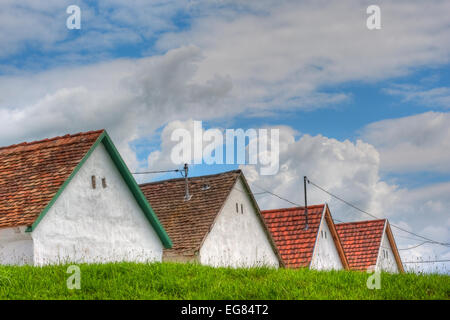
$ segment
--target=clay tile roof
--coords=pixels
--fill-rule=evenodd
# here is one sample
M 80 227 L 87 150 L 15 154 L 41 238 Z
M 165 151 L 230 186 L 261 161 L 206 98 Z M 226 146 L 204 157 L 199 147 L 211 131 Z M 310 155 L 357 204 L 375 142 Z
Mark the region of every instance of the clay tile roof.
M 376 264 L 382 237 L 386 221 L 386 219 L 382 219 L 378 220 L 374 220 L 335 224 L 348 261 L 349 267 L 354 270 L 367 270 L 367 268 Z
M 0 227 L 29 226 L 34 222 L 56 193 L 97 139 L 102 134 L 103 130 L 99 130 L 31 142 L 18 144 L 0 148 Z
M 305 224 L 306 220 L 304 207 L 297 207 L 262 211 L 265 222 L 270 231 L 278 249 L 285 266 L 291 268 L 308 267 L 311 261 L 316 239 L 325 204 L 308 206 L 308 230 L 305 230 Z
M 199 249 L 204 238 L 211 228 L 216 217 L 226 200 L 237 179 L 241 174 L 241 170 L 236 170 L 213 175 L 189 178 L 189 191 L 192 197 L 189 201 L 184 201 L 185 191 L 185 178 L 167 180 L 144 184 L 140 185 L 141 189 L 146 197 L 173 243 L 172 250 L 179 252 L 186 252 L 190 254 Z

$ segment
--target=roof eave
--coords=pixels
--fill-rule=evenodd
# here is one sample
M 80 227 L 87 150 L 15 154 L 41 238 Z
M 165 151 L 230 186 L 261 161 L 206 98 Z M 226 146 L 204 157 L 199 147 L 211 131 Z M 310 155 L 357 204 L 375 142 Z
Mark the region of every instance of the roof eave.
M 399 254 L 398 249 L 396 245 L 395 239 L 394 237 L 391 229 L 388 220 L 386 220 L 386 227 L 385 231 L 388 237 L 389 243 L 390 241 L 391 248 L 394 254 L 394 257 L 396 261 L 398 268 L 401 273 L 404 273 L 404 268 L 402 263 L 401 258 Z
M 345 270 L 349 270 L 350 269 L 346 255 L 338 233 L 335 227 L 335 225 L 331 215 L 331 213 L 327 204 L 325 204 L 326 210 L 325 215 L 326 213 L 326 220 L 332 234 L 333 239 L 338 252 L 341 259 L 341 261 Z

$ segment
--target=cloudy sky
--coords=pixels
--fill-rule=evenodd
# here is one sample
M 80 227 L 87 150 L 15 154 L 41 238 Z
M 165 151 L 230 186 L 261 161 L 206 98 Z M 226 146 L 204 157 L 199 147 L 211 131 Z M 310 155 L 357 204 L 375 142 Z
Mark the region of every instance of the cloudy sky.
M 151 1 L 3 0 L 0 5 L 0 146 L 70 133 L 106 128 L 132 170 L 154 170 L 175 168 L 170 161 L 171 133 L 176 128 L 192 129 L 194 120 L 202 120 L 205 128 L 278 128 L 280 132 L 280 172 L 273 176 L 260 176 L 258 166 L 241 165 L 255 192 L 261 192 L 258 186 L 272 191 L 298 204 L 303 204 L 303 176 L 359 207 L 379 217 L 387 217 L 393 224 L 439 242 L 450 242 L 450 1 L 329 1 L 215 0 Z M 346 221 L 370 218 L 310 186 L 310 203 L 328 202 L 335 220 Z M 426 243 L 414 249 L 400 251 L 404 261 L 450 259 L 450 247 Z M 381 30 L 368 30 L 366 7 L 375 3 L 381 7 Z M 68 5 L 78 5 L 81 9 L 81 30 L 69 30 L 66 26 Z M 423 240 L 394 228 L 398 248 L 405 249 L 421 244 Z M 234 169 L 239 165 L 201 165 L 191 166 L 191 174 L 196 175 Z M 262 208 L 293 205 L 268 194 L 259 194 L 257 198 Z M 416 270 L 442 270 L 449 272 L 450 264 L 416 264 Z M 170 175 L 139 177 L 140 181 L 176 177 Z

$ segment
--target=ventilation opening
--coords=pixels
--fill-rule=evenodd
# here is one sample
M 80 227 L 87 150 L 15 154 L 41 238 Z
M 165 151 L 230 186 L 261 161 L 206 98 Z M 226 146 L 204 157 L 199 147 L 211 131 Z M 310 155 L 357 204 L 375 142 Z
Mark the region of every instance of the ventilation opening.
M 210 189 L 210 185 L 208 184 L 203 184 L 201 189 L 204 190 L 202 191 L 209 190 Z
M 105 188 L 107 187 L 106 180 L 106 178 L 102 178 L 102 187 Z
M 93 174 L 93 176 L 91 176 L 91 184 L 93 189 L 96 189 L 96 178 Z

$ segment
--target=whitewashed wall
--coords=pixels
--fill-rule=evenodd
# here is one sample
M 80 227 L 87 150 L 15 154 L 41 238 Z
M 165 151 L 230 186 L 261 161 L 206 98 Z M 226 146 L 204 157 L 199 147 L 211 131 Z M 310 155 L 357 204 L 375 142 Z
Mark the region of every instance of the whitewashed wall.
M 319 227 L 317 242 L 314 250 L 310 268 L 320 270 L 340 270 L 344 268 L 340 257 L 333 239 L 327 222 L 324 216 Z M 322 231 L 326 233 L 326 238 L 322 236 Z
M 278 267 L 279 263 L 278 259 L 272 247 L 248 195 L 240 178 L 239 179 L 220 212 L 212 229 L 203 244 L 200 250 L 200 263 L 213 266 L 248 267 L 266 265 L 264 266 Z M 238 203 L 239 209 L 239 213 L 236 212 L 236 203 Z M 241 213 L 241 203 L 244 208 L 244 213 Z
M 66 262 L 91 262 L 134 261 L 142 262 L 151 261 L 161 261 L 163 245 L 156 233 L 144 215 L 103 145 L 99 144 L 63 192 L 32 234 L 34 242 L 34 261 L 36 265 L 61 263 Z M 96 175 L 96 189 L 91 188 L 91 175 Z M 102 187 L 102 178 L 106 178 L 107 188 Z
M 15 228 L 6 228 L 0 229 L 0 264 L 5 265 L 16 265 L 33 264 L 33 244 L 30 233 L 25 233 L 26 227 L 19 227 Z
M 397 273 L 399 272 L 392 248 L 388 239 L 388 237 L 386 231 L 384 231 L 378 256 L 376 268 L 378 270 L 384 271 L 392 273 Z M 385 253 L 382 252 L 385 251 Z M 387 252 L 387 257 L 386 255 Z

